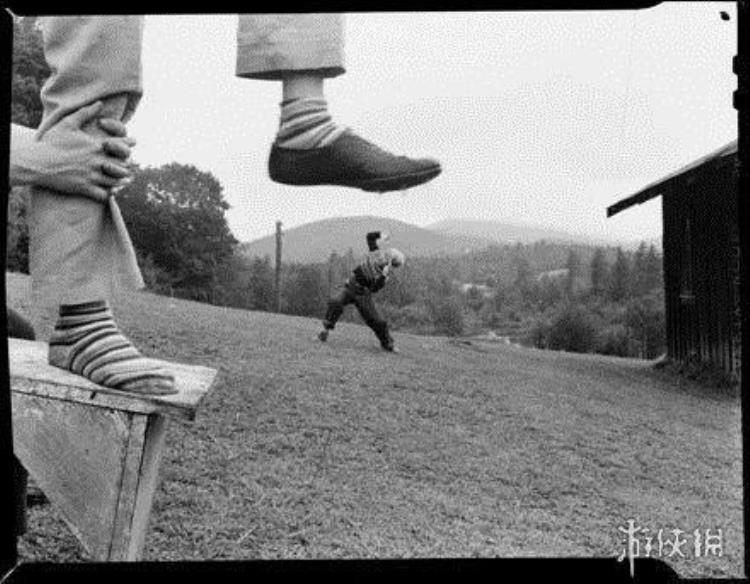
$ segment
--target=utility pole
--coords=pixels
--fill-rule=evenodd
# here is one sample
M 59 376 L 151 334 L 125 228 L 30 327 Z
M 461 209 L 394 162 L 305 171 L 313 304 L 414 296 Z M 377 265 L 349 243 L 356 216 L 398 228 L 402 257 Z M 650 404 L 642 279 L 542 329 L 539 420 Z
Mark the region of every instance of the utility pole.
M 282 221 L 276 221 L 276 247 L 275 270 L 275 308 L 277 313 L 281 313 L 281 269 L 282 247 L 282 233 L 281 229 L 282 225 Z

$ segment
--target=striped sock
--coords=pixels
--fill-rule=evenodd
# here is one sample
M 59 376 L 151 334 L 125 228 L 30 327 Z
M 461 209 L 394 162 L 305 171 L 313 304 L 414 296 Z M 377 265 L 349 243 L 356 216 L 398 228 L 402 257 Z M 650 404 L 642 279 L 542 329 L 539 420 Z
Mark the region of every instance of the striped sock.
M 276 138 L 276 145 L 287 149 L 311 149 L 326 146 L 336 140 L 347 128 L 336 123 L 328 113 L 326 100 L 321 98 L 297 98 L 281 102 L 280 126 Z
M 86 303 L 60 306 L 59 317 L 50 339 L 48 360 L 50 364 L 83 376 L 100 385 L 133 393 L 163 395 L 176 393 L 173 375 L 160 364 L 144 357 L 118 329 L 111 311 L 106 301 L 95 301 Z

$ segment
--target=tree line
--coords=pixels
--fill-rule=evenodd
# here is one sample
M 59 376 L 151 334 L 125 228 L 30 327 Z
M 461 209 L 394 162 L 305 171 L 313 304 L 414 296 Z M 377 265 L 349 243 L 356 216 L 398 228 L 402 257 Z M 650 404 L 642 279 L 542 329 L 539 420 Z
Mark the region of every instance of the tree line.
M 484 250 L 451 257 L 409 258 L 403 268 L 395 272 L 382 292 L 377 295 L 377 305 L 394 329 L 421 334 L 458 336 L 491 334 L 516 343 L 547 349 L 588 352 L 653 359 L 665 351 L 665 327 L 661 252 L 644 242 L 633 252 L 621 248 L 574 246 L 548 242 L 527 245 L 497 245 Z M 321 318 L 327 299 L 353 268 L 359 256 L 350 250 L 344 255 L 332 253 L 327 262 L 312 264 L 284 264 L 282 271 L 282 313 Z M 225 299 L 252 310 L 273 310 L 273 268 L 270 258 L 234 258 L 248 292 Z M 359 318 L 354 311 L 348 311 L 343 319 L 357 322 Z

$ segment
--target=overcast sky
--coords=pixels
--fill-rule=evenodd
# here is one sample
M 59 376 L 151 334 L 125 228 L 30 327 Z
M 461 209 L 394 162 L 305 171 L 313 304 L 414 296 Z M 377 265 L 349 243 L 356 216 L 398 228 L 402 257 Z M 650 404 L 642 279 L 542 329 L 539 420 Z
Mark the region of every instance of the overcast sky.
M 277 219 L 287 228 L 331 216 L 377 214 L 421 225 L 447 218 L 490 219 L 541 225 L 625 241 L 658 236 L 661 232 L 660 200 L 655 200 L 606 220 L 606 206 L 737 137 L 737 113 L 731 102 L 737 80 L 730 64 L 737 51 L 735 2 L 671 2 L 643 11 L 412 13 L 371 13 L 346 15 L 346 74 L 326 83 L 330 113 L 363 136 L 396 153 L 434 156 L 443 163 L 443 174 L 430 183 L 402 193 L 374 194 L 332 187 L 298 188 L 275 184 L 267 177 L 266 160 L 277 128 L 281 83 L 235 78 L 236 15 L 147 16 L 144 43 L 144 97 L 129 129 L 138 140 L 135 157 L 140 164 L 157 166 L 177 160 L 212 172 L 224 186 L 230 227 L 238 240 L 247 241 L 272 233 Z M 722 9 L 731 16 L 730 22 L 720 19 Z

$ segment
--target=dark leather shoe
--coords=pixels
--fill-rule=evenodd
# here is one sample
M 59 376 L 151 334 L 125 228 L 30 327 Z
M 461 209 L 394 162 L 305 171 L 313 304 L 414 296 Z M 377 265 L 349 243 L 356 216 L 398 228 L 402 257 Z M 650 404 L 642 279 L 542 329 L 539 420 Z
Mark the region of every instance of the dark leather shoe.
M 279 183 L 298 186 L 333 185 L 352 187 L 367 191 L 382 192 L 406 189 L 427 182 L 440 174 L 441 168 L 440 163 L 432 158 L 414 159 L 403 156 L 397 156 L 385 151 L 348 130 L 328 146 L 306 150 L 288 149 L 273 144 L 268 162 L 269 174 L 272 180 Z

